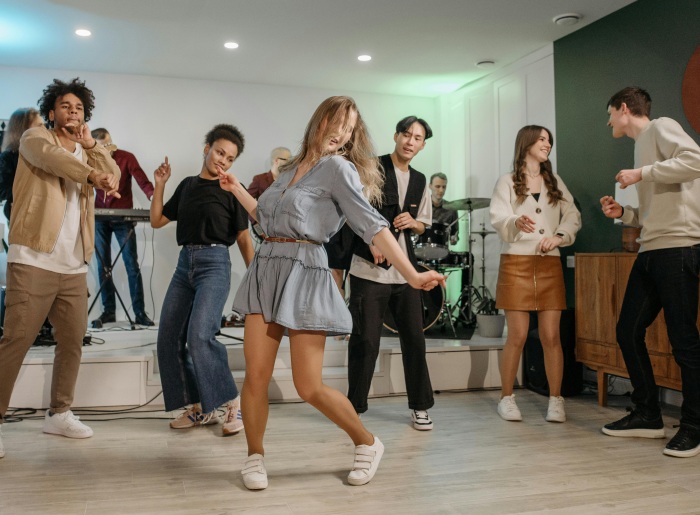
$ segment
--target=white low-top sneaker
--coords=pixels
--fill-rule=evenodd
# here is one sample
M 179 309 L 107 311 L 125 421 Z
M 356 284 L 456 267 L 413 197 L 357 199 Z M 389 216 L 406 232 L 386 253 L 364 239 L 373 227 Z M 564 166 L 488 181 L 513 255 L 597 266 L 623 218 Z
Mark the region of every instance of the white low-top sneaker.
M 48 409 L 45 415 L 43 429 L 44 433 L 59 435 L 78 439 L 93 437 L 93 431 L 91 428 L 79 421 L 79 417 L 75 416 L 71 410 L 61 413 L 56 413 L 52 414 Z
M 267 488 L 268 484 L 268 480 L 266 470 L 264 466 L 263 456 L 257 453 L 248 456 L 244 462 L 242 473 L 243 481 L 246 488 L 250 490 L 259 490 Z
M 348 476 L 348 484 L 355 486 L 359 486 L 369 483 L 374 476 L 384 452 L 384 447 L 380 440 L 375 436 L 373 445 L 359 445 L 355 447 L 355 459 L 353 467 Z
M 562 423 L 566 421 L 566 416 L 564 406 L 564 398 L 560 396 L 553 396 L 549 398 L 549 403 L 547 412 L 546 417 L 546 421 L 551 422 L 557 422 Z
M 498 413 L 504 420 L 511 421 L 521 421 L 522 417 L 521 413 L 516 403 L 514 398 L 514 394 L 509 396 L 505 396 L 499 401 L 497 409 Z
M 423 431 L 433 430 L 433 422 L 426 410 L 411 410 L 411 415 L 413 426 L 416 430 Z

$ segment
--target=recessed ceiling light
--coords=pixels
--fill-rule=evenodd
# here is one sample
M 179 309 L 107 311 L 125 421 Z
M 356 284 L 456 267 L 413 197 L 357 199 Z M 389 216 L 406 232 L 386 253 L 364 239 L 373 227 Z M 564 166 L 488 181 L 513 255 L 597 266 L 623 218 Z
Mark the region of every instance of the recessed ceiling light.
M 373 58 L 369 55 L 361 55 L 356 59 L 363 62 L 369 61 Z
M 491 59 L 485 59 L 479 61 L 475 63 L 475 66 L 480 69 L 489 70 L 495 67 L 495 61 Z
M 582 17 L 580 14 L 574 13 L 565 13 L 567 14 L 562 14 L 554 17 L 553 20 L 554 23 L 561 26 L 569 26 L 574 25 L 578 23 Z
M 235 49 L 239 47 L 239 44 L 235 42 L 231 41 L 224 43 L 224 47 L 228 49 Z
M 76 35 L 82 37 L 88 37 L 92 34 L 90 30 L 84 29 L 77 29 L 75 32 Z

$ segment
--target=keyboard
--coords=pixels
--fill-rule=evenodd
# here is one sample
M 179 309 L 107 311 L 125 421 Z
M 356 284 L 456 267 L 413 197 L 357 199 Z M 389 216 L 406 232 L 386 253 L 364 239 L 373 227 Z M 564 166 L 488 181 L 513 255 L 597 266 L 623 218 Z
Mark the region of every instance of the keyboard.
M 95 208 L 95 219 L 102 221 L 122 221 L 127 222 L 131 221 L 136 222 L 143 222 L 150 221 L 150 209 L 121 209 Z

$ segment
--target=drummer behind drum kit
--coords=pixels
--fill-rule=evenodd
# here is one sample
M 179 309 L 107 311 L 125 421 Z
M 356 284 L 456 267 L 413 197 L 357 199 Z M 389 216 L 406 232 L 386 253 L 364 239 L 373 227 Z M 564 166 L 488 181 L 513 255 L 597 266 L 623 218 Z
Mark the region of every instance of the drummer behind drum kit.
M 421 292 L 423 301 L 423 330 L 425 331 L 437 323 L 443 327 L 449 325 L 456 338 L 455 324 L 459 323 L 472 328 L 476 322 L 474 308 L 488 295 L 485 285 L 485 239 L 488 234 L 495 234 L 495 231 L 487 231 L 482 223 L 482 231 L 470 231 L 466 252 L 454 252 L 449 250 L 451 228 L 461 219 L 466 217 L 468 225 L 471 229 L 471 215 L 472 211 L 488 207 L 490 202 L 489 198 L 467 198 L 444 203 L 443 208 L 465 212 L 449 225 L 434 222 L 422 235 L 412 238 L 419 263 L 417 267 L 418 271 L 435 270 L 443 274 L 449 274 L 456 271 L 462 271 L 462 291 L 454 306 L 446 301 L 445 289 L 441 287 Z M 482 285 L 478 288 L 473 286 L 474 263 L 472 252 L 472 235 L 480 235 L 482 244 L 481 271 Z M 396 326 L 389 310 L 387 310 L 383 325 L 396 334 Z

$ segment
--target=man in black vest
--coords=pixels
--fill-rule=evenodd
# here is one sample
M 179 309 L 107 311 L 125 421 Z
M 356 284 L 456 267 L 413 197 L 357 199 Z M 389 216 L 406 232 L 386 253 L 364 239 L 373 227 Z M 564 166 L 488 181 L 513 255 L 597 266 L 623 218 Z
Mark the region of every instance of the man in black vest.
M 350 271 L 350 309 L 353 320 L 353 330 L 349 343 L 348 367 L 349 379 L 348 397 L 359 414 L 368 410 L 367 399 L 379 350 L 383 322 L 386 309 L 390 309 L 399 332 L 409 407 L 414 428 L 420 430 L 430 430 L 434 426 L 427 411 L 435 404 L 425 355 L 426 349 L 423 331 L 423 311 L 420 291 L 412 288 L 375 247 L 367 245 L 356 237 Z M 384 171 L 383 204 L 378 210 L 387 220 L 401 248 L 415 265 L 416 261 L 409 237 L 411 231 L 419 236 L 432 221 L 432 203 L 425 176 L 408 165 L 424 147 L 425 141 L 433 135 L 426 121 L 411 115 L 397 124 L 394 140 L 396 144 L 393 153 L 379 158 Z

